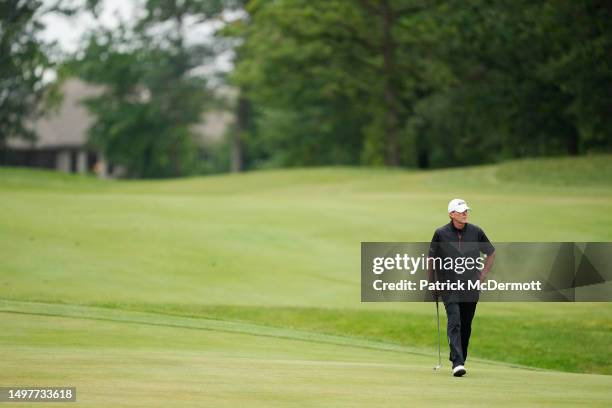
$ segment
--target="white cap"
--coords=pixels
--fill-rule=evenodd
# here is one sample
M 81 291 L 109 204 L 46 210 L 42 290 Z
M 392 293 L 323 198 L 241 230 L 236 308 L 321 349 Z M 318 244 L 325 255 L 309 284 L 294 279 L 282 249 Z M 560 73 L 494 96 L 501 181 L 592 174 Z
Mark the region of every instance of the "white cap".
M 464 199 L 454 199 L 449 202 L 448 207 L 448 213 L 454 212 L 453 211 L 462 213 L 463 212 L 469 209 L 470 209 Z

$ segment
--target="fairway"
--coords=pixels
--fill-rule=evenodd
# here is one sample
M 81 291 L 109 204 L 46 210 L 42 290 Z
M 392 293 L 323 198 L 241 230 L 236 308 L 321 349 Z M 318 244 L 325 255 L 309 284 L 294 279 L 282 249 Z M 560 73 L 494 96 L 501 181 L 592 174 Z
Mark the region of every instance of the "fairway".
M 365 304 L 360 302 L 360 241 L 429 241 L 435 227 L 445 224 L 447 200 L 457 196 L 466 199 L 473 209 L 470 221 L 483 227 L 492 241 L 612 241 L 612 156 L 522 161 L 497 165 L 423 172 L 378 169 L 332 168 L 283 170 L 161 181 L 108 181 L 29 170 L 0 168 L 0 360 L 0 385 L 76 385 L 80 406 L 449 406 L 612 406 L 612 303 L 479 303 L 466 378 L 454 379 L 443 348 L 443 370 L 433 374 L 431 367 L 436 363 L 435 310 L 432 304 Z
M 12 329 L 2 337 L 3 345 L 0 355 L 5 364 L 0 380 L 4 383 L 70 384 L 77 387 L 79 404 L 86 406 L 255 406 L 268 407 L 337 406 L 366 407 L 371 406 L 446 405 L 458 399 L 457 406 L 510 406 L 523 405 L 574 406 L 578 405 L 609 406 L 612 376 L 573 374 L 516 368 L 492 362 L 477 362 L 470 364 L 474 373 L 459 381 L 443 372 L 433 373 L 431 369 L 432 358 L 422 351 L 327 336 L 309 336 L 305 333 L 218 321 L 208 322 L 202 319 L 169 319 L 163 316 L 125 312 L 113 313 L 96 309 L 3 303 L 1 308 L 21 313 L 0 312 L 0 322 Z M 68 317 L 43 315 L 64 312 Z

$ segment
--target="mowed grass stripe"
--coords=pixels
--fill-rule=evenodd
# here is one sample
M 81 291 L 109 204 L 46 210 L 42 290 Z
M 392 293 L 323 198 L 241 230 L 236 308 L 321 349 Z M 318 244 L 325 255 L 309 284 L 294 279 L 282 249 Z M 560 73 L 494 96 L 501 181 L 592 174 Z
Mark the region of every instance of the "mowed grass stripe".
M 472 337 L 471 359 L 477 357 L 485 361 L 495 361 L 521 367 L 534 367 L 580 373 L 612 374 L 612 318 L 610 305 L 598 303 L 480 303 Z M 212 305 L 124 304 L 72 305 L 59 303 L 66 308 L 92 306 L 106 313 L 118 313 L 120 319 L 123 312 L 141 312 L 157 321 L 160 316 L 193 319 L 197 321 L 232 322 L 255 330 L 265 328 L 267 334 L 271 329 L 284 330 L 281 336 L 294 337 L 297 331 L 303 339 L 306 332 L 310 338 L 315 334 L 332 336 L 334 342 L 338 343 L 339 337 L 344 342 L 349 338 L 387 345 L 402 346 L 412 352 L 434 354 L 435 334 L 435 309 L 431 303 L 412 303 L 403 305 L 403 311 L 312 308 L 247 307 Z M 441 325 L 444 334 L 446 319 L 442 312 Z M 42 304 L 30 301 L 24 304 Z
M 433 373 L 431 357 L 398 352 L 234 333 L 61 317 L 0 313 L 0 323 L 4 329 L 0 335 L 1 384 L 20 385 L 46 385 L 69 384 L 77 387 L 79 407 L 199 407 L 203 406 L 226 407 L 246 406 L 253 407 L 402 407 L 409 406 L 446 407 L 565 406 L 608 407 L 612 401 L 612 376 L 606 376 L 528 370 L 471 362 L 468 376 L 458 379 L 451 376 L 447 363 L 441 372 Z M 21 345 L 26 337 L 29 345 Z
M 252 335 L 283 339 L 295 340 L 385 351 L 390 351 L 431 357 L 433 351 L 377 341 L 366 340 L 357 338 L 325 334 L 300 330 L 262 325 L 239 321 L 233 321 L 217 319 L 183 317 L 158 313 L 150 313 L 77 305 L 14 301 L 0 299 L 0 313 L 7 313 L 94 320 L 185 329 L 205 330 Z M 471 360 L 486 364 L 491 364 L 533 370 L 544 370 L 540 368 L 483 359 L 474 358 Z

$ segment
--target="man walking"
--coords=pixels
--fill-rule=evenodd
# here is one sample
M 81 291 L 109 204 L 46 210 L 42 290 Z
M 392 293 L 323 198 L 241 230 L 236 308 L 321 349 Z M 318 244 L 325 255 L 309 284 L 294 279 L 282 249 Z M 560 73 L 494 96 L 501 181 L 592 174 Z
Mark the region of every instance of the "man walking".
M 488 272 L 493 264 L 495 249 L 482 229 L 475 225 L 467 222 L 469 208 L 463 199 L 452 199 L 448 205 L 449 223 L 437 229 L 434 234 L 429 249 L 428 269 L 430 281 L 454 283 L 456 288 L 462 286 L 463 290 L 446 290 L 433 292 L 436 300 L 441 296 L 444 303 L 447 316 L 447 334 L 450 351 L 449 359 L 452 363 L 452 372 L 454 376 L 460 377 L 466 374 L 465 363 L 468 353 L 468 348 L 471 332 L 471 326 L 480 293 L 476 290 L 466 290 L 468 281 L 484 281 Z M 485 254 L 486 258 L 483 263 L 481 254 Z

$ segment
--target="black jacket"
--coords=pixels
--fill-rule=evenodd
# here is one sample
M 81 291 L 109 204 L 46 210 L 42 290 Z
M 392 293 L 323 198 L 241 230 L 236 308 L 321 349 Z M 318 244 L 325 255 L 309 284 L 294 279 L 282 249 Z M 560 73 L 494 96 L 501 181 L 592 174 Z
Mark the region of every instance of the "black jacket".
M 443 261 L 441 269 L 439 263 L 435 269 L 438 280 L 458 280 L 477 279 L 479 269 L 476 264 L 458 268 L 456 267 L 458 258 L 471 258 L 475 260 L 480 257 L 482 253 L 490 255 L 496 250 L 482 229 L 474 224 L 466 223 L 463 229 L 457 230 L 451 222 L 437 229 L 434 234 L 431 241 L 429 251 L 429 257 L 445 260 L 450 257 L 453 261 L 453 267 L 445 267 Z

